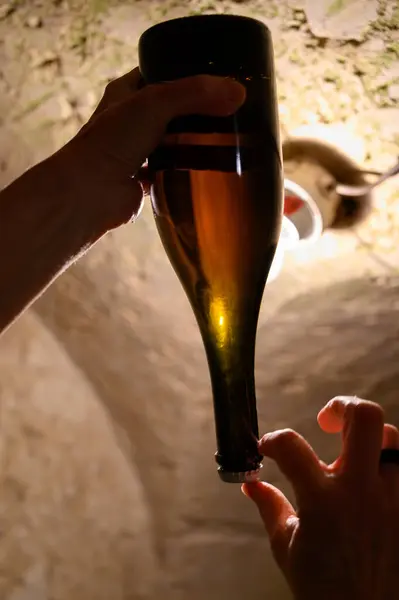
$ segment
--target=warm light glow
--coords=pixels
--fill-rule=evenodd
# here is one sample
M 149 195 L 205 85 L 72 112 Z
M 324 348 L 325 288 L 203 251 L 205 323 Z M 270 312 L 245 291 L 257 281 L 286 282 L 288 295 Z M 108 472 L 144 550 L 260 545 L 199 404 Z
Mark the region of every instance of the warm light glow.
M 223 348 L 226 344 L 228 333 L 228 320 L 226 314 L 226 304 L 225 299 L 220 297 L 216 297 L 212 302 L 210 309 L 210 319 L 213 325 L 218 347 Z

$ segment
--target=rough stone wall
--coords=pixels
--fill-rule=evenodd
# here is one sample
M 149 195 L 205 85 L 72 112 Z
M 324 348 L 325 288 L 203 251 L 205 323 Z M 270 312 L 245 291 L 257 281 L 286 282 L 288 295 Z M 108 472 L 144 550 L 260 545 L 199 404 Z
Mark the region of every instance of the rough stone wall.
M 218 480 L 213 459 L 215 440 L 207 370 L 201 343 L 189 306 L 163 253 L 148 205 L 138 223 L 108 236 L 66 274 L 0 339 L 0 598 L 6 600 L 184 600 L 288 599 L 288 592 L 273 563 L 256 512 L 234 486 L 223 485 Z M 388 186 L 380 197 L 372 228 L 360 233 L 382 241 L 377 253 L 365 250 L 355 235 L 325 235 L 317 246 L 287 258 L 284 273 L 266 292 L 258 336 L 257 375 L 261 431 L 289 425 L 306 435 L 326 460 L 333 457 L 340 440 L 319 433 L 314 416 L 323 403 L 337 393 L 355 393 L 384 403 L 389 418 L 398 424 L 398 304 L 397 255 L 389 250 L 398 241 L 386 215 L 396 190 Z M 23 3 L 0 23 L 3 76 L 0 80 L 2 185 L 69 137 L 90 113 L 105 79 L 131 67 L 138 32 L 154 20 L 164 18 L 165 2 L 136 2 L 88 22 L 77 1 L 69 3 L 70 11 L 35 1 L 35 14 L 42 15 L 42 27 L 33 26 L 32 3 Z M 242 11 L 267 19 L 274 33 L 280 88 L 281 115 L 289 128 L 333 121 L 355 133 L 364 133 L 358 158 L 383 169 L 396 151 L 397 109 L 380 90 L 373 99 L 363 91 L 373 77 L 363 70 L 363 81 L 353 71 L 364 67 L 363 57 L 370 69 L 391 56 L 392 38 L 374 35 L 364 42 L 360 59 L 351 46 L 318 48 L 306 29 L 301 10 L 288 19 L 286 4 L 242 3 Z M 289 491 L 272 464 L 266 463 L 264 477 Z M 20 44 L 33 62 L 21 60 Z M 333 64 L 340 64 L 339 73 L 331 74 Z

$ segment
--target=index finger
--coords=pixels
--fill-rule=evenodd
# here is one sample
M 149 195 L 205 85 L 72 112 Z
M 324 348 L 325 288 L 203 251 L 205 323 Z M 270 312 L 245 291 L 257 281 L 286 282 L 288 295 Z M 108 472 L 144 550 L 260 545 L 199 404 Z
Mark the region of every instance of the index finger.
M 175 117 L 194 114 L 225 117 L 234 114 L 245 101 L 245 88 L 239 83 L 231 79 L 205 75 L 199 75 L 192 77 L 178 80 L 168 83 L 145 86 L 139 91 L 130 95 L 127 100 L 115 103 L 97 117 L 83 133 L 89 136 L 98 151 L 114 157 L 125 170 L 127 165 L 134 174 L 161 140 L 168 124 Z
M 307 498 L 312 497 L 322 488 L 325 480 L 325 474 L 323 465 L 313 449 L 305 439 L 295 431 L 288 429 L 284 429 L 267 434 L 263 436 L 259 443 L 259 450 L 261 454 L 274 460 L 281 471 L 287 478 L 293 487 L 298 503 L 303 504 Z

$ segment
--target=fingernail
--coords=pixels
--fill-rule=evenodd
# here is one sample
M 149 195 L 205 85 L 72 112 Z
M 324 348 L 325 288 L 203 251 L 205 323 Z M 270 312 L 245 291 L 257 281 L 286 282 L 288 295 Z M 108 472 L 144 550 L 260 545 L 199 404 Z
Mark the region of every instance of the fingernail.
M 330 405 L 332 409 L 336 408 L 335 405 L 336 402 L 347 404 L 356 404 L 360 400 L 356 395 L 352 396 L 347 396 L 341 395 L 343 396 L 336 396 L 327 404 Z
M 253 482 L 255 483 L 245 484 L 242 487 L 242 492 L 247 498 L 253 502 L 259 507 L 260 507 L 264 499 L 264 493 L 263 484 L 260 482 Z
M 248 492 L 247 492 L 245 484 L 244 483 L 241 487 L 241 491 L 245 497 L 249 498 Z
M 258 482 L 254 482 L 252 483 L 247 483 L 242 485 L 241 490 L 244 495 L 249 499 L 253 501 L 256 501 L 256 499 L 259 495 Z
M 332 410 L 332 411 L 336 410 L 336 404 L 338 400 L 339 402 L 339 397 L 334 397 L 326 403 L 322 410 Z
M 265 434 L 262 437 L 258 442 L 258 448 L 261 448 L 269 439 L 271 434 L 269 433 Z
M 246 96 L 246 91 L 244 86 L 238 82 L 232 79 L 224 79 L 223 82 L 223 89 L 225 96 L 226 101 L 234 106 L 238 106 L 242 105 L 245 100 Z
M 208 96 L 217 97 L 218 101 L 223 101 L 230 104 L 238 106 L 244 102 L 246 96 L 246 92 L 245 88 L 242 84 L 231 78 L 212 77 L 214 78 L 205 82 L 202 88 L 203 93 Z

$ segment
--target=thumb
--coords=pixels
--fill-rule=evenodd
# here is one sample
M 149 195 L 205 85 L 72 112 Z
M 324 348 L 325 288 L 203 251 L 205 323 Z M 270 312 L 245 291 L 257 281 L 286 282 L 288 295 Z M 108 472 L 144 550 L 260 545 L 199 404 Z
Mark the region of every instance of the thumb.
M 90 142 L 109 159 L 113 156 L 123 173 L 130 175 L 135 174 L 149 155 L 160 142 L 169 122 L 176 117 L 193 114 L 216 116 L 230 116 L 241 106 L 245 99 L 245 88 L 235 80 L 205 75 L 200 75 L 167 83 L 146 86 L 121 103 L 113 104 L 94 119 L 91 125 L 84 133 L 87 142 Z
M 200 75 L 155 86 L 151 86 L 147 88 L 150 94 L 154 94 L 163 99 L 165 113 L 164 116 L 169 120 L 181 115 L 196 114 L 215 116 L 228 116 L 236 112 L 245 100 L 246 94 L 245 87 L 233 79 L 204 75 Z
M 270 484 L 263 482 L 255 482 L 257 483 L 244 484 L 242 487 L 242 492 L 256 504 L 268 534 L 273 553 L 279 566 L 283 568 L 286 561 L 289 544 L 292 536 L 293 531 L 297 523 L 297 517 L 294 509 L 282 492 Z

